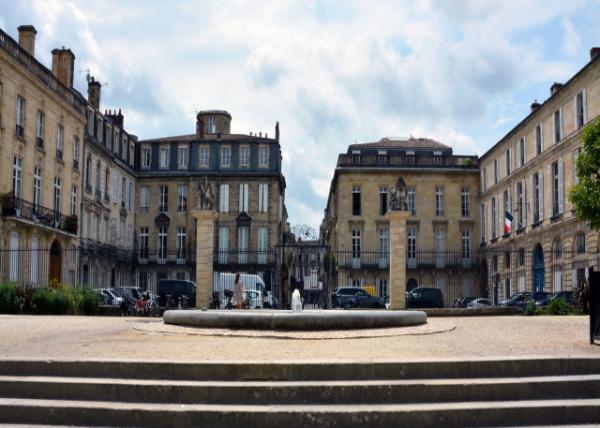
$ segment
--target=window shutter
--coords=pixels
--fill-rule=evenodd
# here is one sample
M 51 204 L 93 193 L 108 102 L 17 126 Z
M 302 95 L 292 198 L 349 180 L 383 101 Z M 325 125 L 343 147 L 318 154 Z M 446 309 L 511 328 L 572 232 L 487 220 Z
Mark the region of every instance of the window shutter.
M 544 148 L 544 135 L 543 122 L 540 122 L 539 127 L 540 125 L 540 134 L 541 148 L 541 152 L 543 152 Z
M 564 211 L 564 165 L 562 159 L 558 159 L 558 199 L 559 213 L 563 213 Z
M 582 91 L 583 104 L 583 108 L 584 124 L 587 122 L 587 102 L 586 91 L 585 87 Z
M 527 224 L 528 203 L 528 199 L 526 180 L 522 180 L 522 187 L 523 197 L 522 202 L 523 202 L 522 206 L 519 207 L 519 209 L 523 210 L 523 226 L 524 228 Z
M 532 214 L 532 225 L 534 222 L 535 217 L 534 214 L 534 209 L 535 203 L 534 205 L 535 195 L 534 178 L 534 174 L 532 174 L 530 178 L 531 194 L 531 200 L 529 204 L 530 210 Z
M 576 93 L 573 98 L 573 123 L 574 129 L 578 129 L 577 123 L 577 115 L 578 111 L 577 106 L 577 96 L 578 94 Z
M 540 220 L 541 222 L 544 218 L 544 185 L 543 174 L 543 170 L 540 170 L 539 175 L 539 185 L 540 189 L 539 196 L 540 216 Z
M 113 203 L 116 203 L 117 201 L 117 186 L 118 188 L 117 181 L 117 176 L 116 172 L 114 172 L 112 173 L 113 179 L 113 199 Z
M 525 137 L 523 137 L 524 149 L 524 162 L 527 163 L 527 138 Z
M 264 184 L 263 198 L 263 210 L 266 214 L 268 211 L 268 184 Z
M 560 139 L 561 141 L 564 137 L 564 124 L 562 108 L 559 109 L 560 123 Z
M 263 184 L 259 184 L 258 200 L 258 204 L 259 208 L 258 210 L 259 212 L 263 212 Z
M 244 184 L 244 211 L 249 211 L 249 184 Z

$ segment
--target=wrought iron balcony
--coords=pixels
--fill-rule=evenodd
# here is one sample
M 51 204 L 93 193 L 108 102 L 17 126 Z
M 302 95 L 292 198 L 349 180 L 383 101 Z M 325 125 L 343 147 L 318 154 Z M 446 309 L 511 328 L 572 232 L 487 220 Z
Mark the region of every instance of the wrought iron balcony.
M 90 239 L 82 239 L 80 242 L 80 247 L 83 255 L 88 256 L 106 257 L 110 259 L 128 263 L 134 263 L 136 252 L 131 249 L 127 249 L 120 246 L 110 244 Z
M 147 248 L 142 247 L 137 252 L 137 260 L 139 264 L 176 264 L 180 265 L 189 264 L 195 264 L 196 260 L 195 247 L 170 248 L 165 248 L 151 251 Z
M 2 215 L 6 217 L 15 217 L 31 221 L 38 224 L 76 235 L 78 230 L 78 220 L 77 216 L 66 216 L 57 211 L 38 205 L 32 203 L 21 198 L 15 197 L 13 193 L 9 193 L 2 196 Z
M 338 268 L 349 269 L 388 269 L 389 265 L 389 252 L 371 251 L 366 251 L 360 250 L 356 251 L 348 250 L 341 250 L 333 253 Z
M 275 259 L 275 252 L 271 250 L 258 251 L 242 250 L 216 250 L 213 255 L 214 260 L 214 264 L 219 265 L 266 265 L 274 263 Z

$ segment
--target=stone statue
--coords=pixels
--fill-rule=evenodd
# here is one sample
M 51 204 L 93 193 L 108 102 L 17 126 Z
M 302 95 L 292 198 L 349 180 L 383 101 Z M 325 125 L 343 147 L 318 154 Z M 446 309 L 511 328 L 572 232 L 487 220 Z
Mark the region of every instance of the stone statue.
M 406 199 L 406 194 L 407 190 L 406 185 L 402 177 L 399 177 L 391 191 L 390 198 L 389 206 L 390 210 L 397 211 L 402 211 L 407 210 Z
M 199 182 L 198 187 L 196 208 L 202 210 L 214 210 L 214 198 L 211 185 L 209 184 L 206 176 L 204 176 L 204 182 Z

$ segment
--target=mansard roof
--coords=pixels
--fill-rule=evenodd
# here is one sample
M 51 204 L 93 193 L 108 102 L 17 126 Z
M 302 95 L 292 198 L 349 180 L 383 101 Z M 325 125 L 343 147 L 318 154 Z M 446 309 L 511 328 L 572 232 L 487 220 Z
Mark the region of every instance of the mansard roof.
M 451 149 L 451 147 L 429 138 L 417 138 L 411 137 L 407 138 L 389 137 L 385 137 L 376 142 L 353 144 L 349 146 L 349 151 L 353 150 L 362 149 L 406 149 L 410 150 L 417 149 L 433 149 L 446 150 Z

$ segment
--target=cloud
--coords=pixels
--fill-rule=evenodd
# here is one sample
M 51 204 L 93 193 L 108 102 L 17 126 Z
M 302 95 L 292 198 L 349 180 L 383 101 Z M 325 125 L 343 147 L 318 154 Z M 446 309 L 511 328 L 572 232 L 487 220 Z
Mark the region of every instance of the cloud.
M 142 138 L 193 133 L 195 109 L 222 108 L 232 112 L 234 132 L 272 132 L 275 121 L 280 121 L 283 168 L 287 183 L 286 200 L 291 223 L 307 223 L 318 229 L 337 158 L 353 142 L 378 141 L 382 136 L 401 135 L 430 136 L 454 147 L 456 153 L 483 153 L 528 113 L 530 101 L 547 97 L 549 83 L 566 79 L 583 65 L 572 59 L 597 33 L 580 28 L 598 11 L 593 1 L 517 0 L 483 2 L 475 0 L 408 1 L 384 0 L 373 3 L 357 0 L 334 2 L 322 0 L 292 1 L 200 1 L 170 4 L 159 2 L 76 2 L 56 0 L 0 1 L 0 23 L 33 23 L 39 29 L 36 55 L 48 64 L 51 49 L 64 45 L 75 50 L 77 71 L 89 68 L 99 81 L 110 83 L 102 89 L 105 108 L 124 108 L 127 129 Z M 76 74 L 76 86 L 85 93 L 85 72 Z M 555 41 L 557 25 L 562 31 Z

